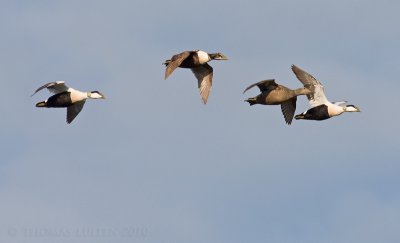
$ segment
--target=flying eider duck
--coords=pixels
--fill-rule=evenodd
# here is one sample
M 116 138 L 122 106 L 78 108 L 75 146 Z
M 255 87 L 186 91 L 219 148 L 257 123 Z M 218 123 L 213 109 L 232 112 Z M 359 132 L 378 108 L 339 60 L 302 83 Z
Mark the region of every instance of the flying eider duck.
M 286 87 L 282 85 L 277 84 L 273 78 L 268 80 L 264 80 L 257 83 L 253 84 L 246 88 L 243 92 L 244 93 L 248 90 L 256 86 L 260 89 L 261 94 L 257 95 L 256 97 L 250 98 L 246 100 L 251 106 L 256 104 L 269 105 L 281 105 L 281 109 L 285 120 L 289 126 L 292 122 L 296 107 L 297 96 L 311 94 L 313 91 L 307 87 L 300 88 L 293 90 Z
M 198 81 L 198 86 L 203 103 L 206 104 L 210 91 L 212 84 L 213 69 L 208 63 L 209 61 L 214 60 L 229 60 L 226 56 L 221 53 L 209 53 L 199 50 L 195 50 L 193 51 L 185 51 L 179 54 L 174 55 L 170 60 L 166 60 L 163 64 L 166 64 L 165 79 L 167 79 L 177 67 L 186 68 L 190 68 L 196 77 Z
M 32 95 L 32 96 L 41 90 L 47 88 L 50 92 L 56 94 L 43 101 L 36 103 L 36 107 L 44 107 L 51 108 L 49 107 L 60 108 L 67 108 L 67 117 L 66 119 L 67 123 L 71 123 L 74 119 L 81 111 L 85 103 L 86 99 L 105 99 L 105 96 L 98 91 L 84 92 L 76 90 L 67 86 L 64 81 L 58 81 L 45 84 L 37 89 Z
M 346 101 L 335 102 L 331 103 L 326 97 L 324 93 L 324 88 L 322 84 L 316 79 L 311 75 L 298 67 L 292 64 L 292 70 L 296 76 L 303 85 L 310 85 L 314 86 L 314 93 L 307 95 L 311 108 L 304 112 L 295 116 L 295 119 L 316 120 L 325 120 L 330 118 L 334 116 L 337 116 L 345 112 L 360 112 L 359 108 L 353 105 L 346 105 Z

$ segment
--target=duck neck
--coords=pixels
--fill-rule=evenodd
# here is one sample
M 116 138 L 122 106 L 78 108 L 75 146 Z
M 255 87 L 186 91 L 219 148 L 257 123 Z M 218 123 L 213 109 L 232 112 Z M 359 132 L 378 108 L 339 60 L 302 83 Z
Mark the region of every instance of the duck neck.
M 307 95 L 312 93 L 312 91 L 306 88 L 297 88 L 299 89 L 295 89 L 294 92 L 296 95 L 296 96 L 301 95 Z
M 330 104 L 326 105 L 328 106 L 328 112 L 330 117 L 335 116 L 337 116 L 343 113 L 344 111 L 345 113 L 345 108 L 341 106 L 330 103 Z
M 88 96 L 87 92 L 78 91 L 78 90 L 71 89 L 69 90 L 72 102 L 75 103 L 75 102 L 84 100 L 88 98 Z
M 91 96 L 90 92 L 84 92 L 77 90 L 73 90 L 71 93 L 83 100 L 84 99 L 90 98 L 90 94 Z
M 210 59 L 211 60 L 215 59 L 218 55 L 217 53 L 212 53 L 208 54 L 208 55 Z

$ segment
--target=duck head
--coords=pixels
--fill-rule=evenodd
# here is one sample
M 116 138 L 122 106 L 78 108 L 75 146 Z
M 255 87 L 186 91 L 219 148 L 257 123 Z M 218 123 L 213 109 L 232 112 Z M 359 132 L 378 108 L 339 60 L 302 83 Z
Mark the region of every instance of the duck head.
M 344 107 L 344 111 L 347 112 L 361 112 L 361 110 L 357 107 L 353 105 L 347 105 Z
M 210 53 L 209 56 L 212 60 L 228 60 L 227 56 L 224 55 L 224 54 L 217 52 L 219 53 Z
M 106 97 L 104 95 L 97 91 L 92 91 L 87 93 L 88 98 L 95 99 L 105 99 Z

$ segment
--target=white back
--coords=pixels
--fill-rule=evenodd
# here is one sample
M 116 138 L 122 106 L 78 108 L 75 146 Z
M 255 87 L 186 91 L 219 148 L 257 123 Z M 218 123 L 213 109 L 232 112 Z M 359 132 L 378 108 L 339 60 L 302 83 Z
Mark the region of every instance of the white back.
M 318 106 L 322 104 L 330 104 L 332 103 L 328 101 L 324 93 L 324 87 L 319 83 L 313 85 L 315 89 L 313 94 L 306 96 L 308 97 L 310 106 L 313 107 Z

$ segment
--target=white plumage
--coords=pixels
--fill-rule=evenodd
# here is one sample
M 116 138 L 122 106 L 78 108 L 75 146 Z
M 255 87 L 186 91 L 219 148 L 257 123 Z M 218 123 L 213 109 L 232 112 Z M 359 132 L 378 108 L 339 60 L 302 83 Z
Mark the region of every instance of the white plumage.
M 199 59 L 199 63 L 202 64 L 204 64 L 210 61 L 212 59 L 209 56 L 209 54 L 203 51 L 199 50 L 198 49 L 197 54 Z

